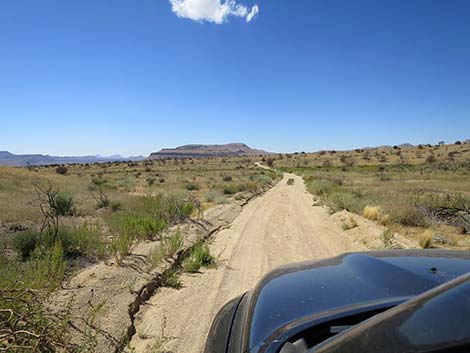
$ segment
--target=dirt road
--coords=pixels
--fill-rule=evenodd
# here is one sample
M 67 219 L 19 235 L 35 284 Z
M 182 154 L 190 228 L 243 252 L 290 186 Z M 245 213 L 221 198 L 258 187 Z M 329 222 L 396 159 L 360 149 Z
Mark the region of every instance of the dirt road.
M 312 197 L 306 190 L 302 179 L 296 175 L 286 174 L 283 180 L 262 196 L 250 202 L 229 228 L 216 234 L 210 245 L 211 253 L 219 259 L 217 269 L 203 270 L 202 274 L 182 276 L 183 288 L 179 290 L 163 288 L 151 299 L 137 317 L 136 324 L 137 333 L 131 343 L 137 353 L 152 352 L 162 348 L 159 340 L 164 329 L 164 336 L 169 337 L 164 343 L 164 350 L 175 353 L 201 353 L 213 318 L 222 305 L 232 298 L 252 288 L 262 276 L 277 266 L 293 262 L 334 256 L 343 252 L 365 250 L 364 246 L 357 242 L 353 243 L 340 227 L 328 214 L 325 208 L 312 206 Z M 294 178 L 294 185 L 287 185 L 288 178 Z

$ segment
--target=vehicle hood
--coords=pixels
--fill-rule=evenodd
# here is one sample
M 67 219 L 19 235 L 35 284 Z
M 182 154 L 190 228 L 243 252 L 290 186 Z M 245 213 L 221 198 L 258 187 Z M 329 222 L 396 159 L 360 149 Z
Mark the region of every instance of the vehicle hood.
M 345 254 L 328 260 L 294 264 L 276 269 L 262 279 L 252 293 L 248 309 L 247 332 L 249 350 L 257 351 L 259 347 L 263 347 L 281 334 L 284 329 L 305 318 L 346 307 L 352 307 L 366 303 L 377 302 L 402 302 L 470 271 L 470 252 L 427 250 L 418 250 L 404 251 L 392 251 Z

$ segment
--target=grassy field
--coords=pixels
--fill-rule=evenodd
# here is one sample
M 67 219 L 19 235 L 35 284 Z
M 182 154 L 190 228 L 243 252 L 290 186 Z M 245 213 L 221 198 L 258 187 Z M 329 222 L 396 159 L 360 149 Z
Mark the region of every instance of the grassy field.
M 321 152 L 313 154 L 300 154 L 288 156 L 277 156 L 275 161 L 268 161 L 281 170 L 294 172 L 304 176 L 308 189 L 312 194 L 316 195 L 334 212 L 345 209 L 381 223 L 392 229 L 417 240 L 422 247 L 469 248 L 470 244 L 467 234 L 470 230 L 470 144 L 452 144 L 454 145 L 384 148 L 336 152 Z
M 163 238 L 163 232 L 169 227 L 191 217 L 203 217 L 204 210 L 213 206 L 247 198 L 269 186 L 280 174 L 257 167 L 250 158 L 213 159 L 148 161 L 137 163 L 116 163 L 20 168 L 0 167 L 0 311 L 1 331 L 0 348 L 16 352 L 11 344 L 43 347 L 36 351 L 54 351 L 64 343 L 64 333 L 67 326 L 66 319 L 49 316 L 40 303 L 81 265 L 107 258 L 114 258 L 119 266 L 138 241 L 160 240 L 162 246 L 155 254 L 155 263 L 177 251 L 183 241 L 178 234 Z M 196 271 L 198 267 L 210 262 L 210 258 L 202 244 L 184 266 L 189 271 Z M 65 351 L 75 351 L 78 347 L 65 347 Z M 23 322 L 25 316 L 34 318 Z

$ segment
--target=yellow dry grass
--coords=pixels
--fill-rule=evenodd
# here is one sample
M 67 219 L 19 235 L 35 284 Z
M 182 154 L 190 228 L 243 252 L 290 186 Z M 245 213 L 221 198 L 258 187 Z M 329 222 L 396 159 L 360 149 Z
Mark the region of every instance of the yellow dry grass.
M 425 230 L 422 234 L 419 239 L 419 244 L 421 248 L 426 249 L 432 247 L 433 233 L 431 230 Z
M 374 206 L 372 206 L 366 205 L 363 211 L 363 217 L 370 220 L 376 221 L 379 219 L 381 212 L 380 207 Z

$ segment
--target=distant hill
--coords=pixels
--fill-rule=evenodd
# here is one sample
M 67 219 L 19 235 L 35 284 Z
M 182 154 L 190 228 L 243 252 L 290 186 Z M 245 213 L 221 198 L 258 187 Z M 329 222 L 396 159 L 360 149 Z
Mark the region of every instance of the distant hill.
M 66 156 L 62 157 L 38 154 L 14 154 L 7 151 L 0 151 L 0 165 L 13 166 L 41 165 L 62 164 L 87 163 L 101 163 L 115 161 L 135 161 L 144 160 L 143 156 L 130 157 L 128 158 L 117 155 L 108 157 L 104 156 Z
M 228 143 L 230 144 L 216 145 L 210 145 L 196 144 L 186 145 L 174 148 L 166 148 L 157 152 L 151 153 L 148 159 L 157 159 L 180 158 L 192 158 L 215 157 L 225 157 L 248 156 L 268 154 L 268 152 L 261 150 L 251 148 L 245 144 L 241 143 Z

